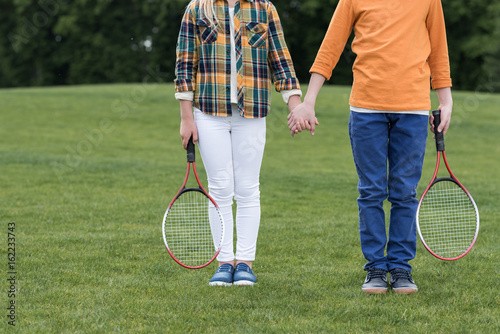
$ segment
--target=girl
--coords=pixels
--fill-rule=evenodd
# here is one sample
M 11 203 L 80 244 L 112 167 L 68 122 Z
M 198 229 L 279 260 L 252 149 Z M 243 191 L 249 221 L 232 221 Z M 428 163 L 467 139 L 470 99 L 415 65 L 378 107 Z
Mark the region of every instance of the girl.
M 193 0 L 188 5 L 182 20 L 177 46 L 176 78 L 175 82 L 176 98 L 180 101 L 181 117 L 180 134 L 185 149 L 190 136 L 197 143 L 207 172 L 209 193 L 218 204 L 224 218 L 226 233 L 221 250 L 217 258 L 219 266 L 209 285 L 254 285 L 257 280 L 252 270 L 260 221 L 260 202 L 259 177 L 265 142 L 266 127 L 265 118 L 270 109 L 271 77 L 274 82 L 275 89 L 281 93 L 290 110 L 299 104 L 301 93 L 276 9 L 269 0 Z M 236 253 L 233 252 L 233 226 L 232 199 L 236 199 L 236 232 L 237 236 Z

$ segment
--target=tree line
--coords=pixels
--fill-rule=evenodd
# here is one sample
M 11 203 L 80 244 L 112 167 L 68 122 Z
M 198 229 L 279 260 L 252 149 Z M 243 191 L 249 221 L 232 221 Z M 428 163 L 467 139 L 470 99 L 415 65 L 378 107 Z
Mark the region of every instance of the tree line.
M 181 18 L 188 0 L 0 0 L 0 87 L 34 86 L 128 82 L 140 82 L 152 71 L 160 73 L 162 81 L 171 82 L 174 78 L 175 48 Z M 500 2 L 487 0 L 442 0 L 446 20 L 452 76 L 455 90 L 500 91 Z M 300 81 L 306 83 L 309 77 L 309 71 L 337 4 L 339 0 L 273 0 L 280 16 L 285 34 Z M 352 84 L 351 68 L 355 57 L 348 43 L 330 82 L 337 84 Z

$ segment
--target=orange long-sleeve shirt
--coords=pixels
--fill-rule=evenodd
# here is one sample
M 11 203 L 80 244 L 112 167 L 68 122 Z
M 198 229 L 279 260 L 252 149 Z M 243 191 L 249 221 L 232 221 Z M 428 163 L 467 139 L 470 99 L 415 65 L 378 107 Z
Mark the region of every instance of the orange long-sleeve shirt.
M 319 73 L 329 80 L 353 28 L 355 37 L 352 43 L 352 50 L 357 56 L 353 66 L 353 76 L 354 80 L 349 104 L 354 107 L 378 110 L 395 111 L 429 110 L 431 106 L 430 99 L 430 85 L 433 89 L 451 87 L 448 52 L 444 19 L 441 0 L 420 0 L 416 1 L 400 0 L 340 0 L 319 51 L 310 72 Z

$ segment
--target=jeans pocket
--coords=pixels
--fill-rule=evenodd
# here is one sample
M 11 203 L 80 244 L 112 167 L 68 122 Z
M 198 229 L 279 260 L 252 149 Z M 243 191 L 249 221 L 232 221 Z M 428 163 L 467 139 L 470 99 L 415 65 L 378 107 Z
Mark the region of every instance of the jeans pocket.
M 250 22 L 246 24 L 246 30 L 248 41 L 249 44 L 253 47 L 261 47 L 265 46 L 267 38 L 268 33 L 267 30 L 267 25 L 262 23 L 256 22 Z
M 195 107 L 193 107 L 193 116 L 195 121 L 204 117 L 205 115 L 201 110 Z
M 356 134 L 355 128 L 353 122 L 354 124 L 353 116 L 354 116 L 352 111 L 351 110 L 349 118 L 348 125 L 349 136 L 351 140 Z

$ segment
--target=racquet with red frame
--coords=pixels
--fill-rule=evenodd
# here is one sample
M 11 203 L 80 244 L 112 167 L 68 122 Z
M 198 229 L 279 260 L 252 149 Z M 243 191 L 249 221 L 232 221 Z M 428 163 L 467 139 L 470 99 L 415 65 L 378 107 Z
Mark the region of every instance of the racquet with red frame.
M 479 213 L 476 205 L 471 195 L 452 173 L 446 158 L 444 144 L 444 134 L 436 131 L 440 123 L 440 110 L 433 111 L 436 146 L 437 150 L 437 161 L 435 170 L 432 180 L 425 190 L 419 202 L 416 219 L 420 239 L 427 250 L 436 257 L 442 260 L 457 260 L 466 255 L 472 248 L 477 238 L 479 229 Z M 437 176 L 440 165 L 440 159 L 441 155 L 450 176 L 439 178 Z
M 195 164 L 195 147 L 191 137 L 187 146 L 187 172 L 182 186 L 166 210 L 162 225 L 164 242 L 167 250 L 173 259 L 183 267 L 191 269 L 198 269 L 209 265 L 217 256 L 220 251 L 224 237 L 224 225 L 221 213 L 216 203 L 204 189 L 198 177 Z M 191 165 L 198 187 L 186 188 L 190 174 Z

